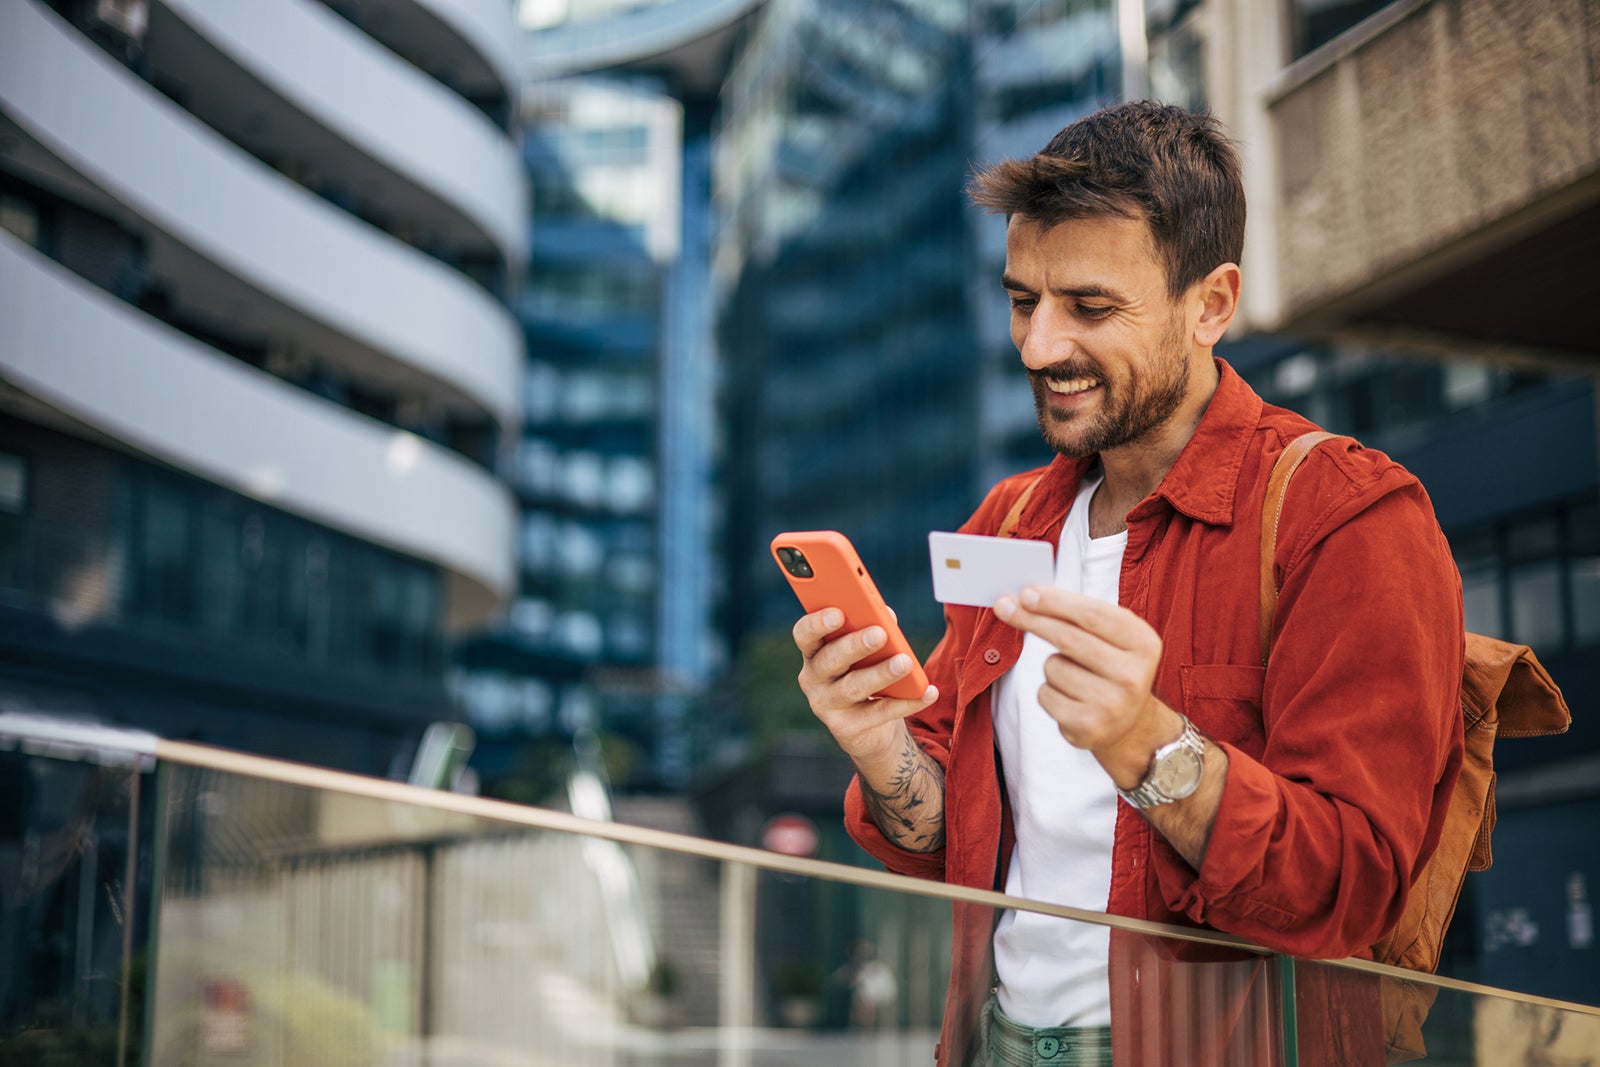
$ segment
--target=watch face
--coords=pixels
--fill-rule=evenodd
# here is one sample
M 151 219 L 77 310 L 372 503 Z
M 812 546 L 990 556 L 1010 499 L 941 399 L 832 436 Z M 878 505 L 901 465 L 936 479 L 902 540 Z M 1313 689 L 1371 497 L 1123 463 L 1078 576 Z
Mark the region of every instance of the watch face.
M 1203 762 L 1201 755 L 1188 747 L 1179 745 L 1161 755 L 1151 773 L 1148 782 L 1163 794 L 1174 799 L 1186 798 L 1197 789 L 1202 776 Z

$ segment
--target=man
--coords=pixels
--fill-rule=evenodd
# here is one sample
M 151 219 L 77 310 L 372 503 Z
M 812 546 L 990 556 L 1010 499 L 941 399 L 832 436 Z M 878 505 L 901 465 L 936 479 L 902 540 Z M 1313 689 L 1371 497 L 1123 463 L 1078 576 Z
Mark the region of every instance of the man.
M 1204 925 L 1298 957 L 1359 956 L 1398 919 L 1413 875 L 1434 849 L 1461 756 L 1462 611 L 1457 573 L 1422 486 L 1380 452 L 1325 444 L 1302 464 L 1280 523 L 1274 565 L 1280 588 L 1270 663 L 1262 666 L 1257 625 L 1261 510 L 1272 462 L 1311 423 L 1261 401 L 1213 351 L 1238 309 L 1245 204 L 1234 151 L 1211 118 L 1147 102 L 1113 106 L 1066 127 L 1033 159 L 998 163 L 973 179 L 973 200 L 1008 217 L 1005 276 L 1013 338 L 1032 386 L 1042 435 L 1059 455 L 1049 467 L 1003 480 L 961 530 L 995 535 L 1021 500 L 1013 534 L 1057 544 L 1056 583 L 980 608 L 948 607 L 946 634 L 926 665 L 932 685 L 919 701 L 870 698 L 910 664 L 855 665 L 885 638 L 879 628 L 837 635 L 838 612 L 808 614 L 794 626 L 807 700 L 858 769 L 845 805 L 853 837 L 893 871 L 1171 924 Z M 1037 915 L 957 905 L 952 985 L 939 1052 L 940 1063 L 1110 1063 L 1145 1065 L 1275 1062 L 1280 1003 L 1264 964 L 1188 957 L 1170 944 Z M 1297 996 L 1300 1064 L 1384 1062 L 1375 993 L 1343 972 L 1302 967 Z

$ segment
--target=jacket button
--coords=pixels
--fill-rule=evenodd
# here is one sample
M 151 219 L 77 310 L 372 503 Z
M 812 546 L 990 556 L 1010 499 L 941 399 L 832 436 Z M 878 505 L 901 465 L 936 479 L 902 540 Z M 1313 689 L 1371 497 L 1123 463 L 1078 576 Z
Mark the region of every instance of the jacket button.
M 983 655 L 985 662 L 991 665 L 997 664 L 1000 660 L 1001 656 L 997 649 L 990 648 L 985 651 Z

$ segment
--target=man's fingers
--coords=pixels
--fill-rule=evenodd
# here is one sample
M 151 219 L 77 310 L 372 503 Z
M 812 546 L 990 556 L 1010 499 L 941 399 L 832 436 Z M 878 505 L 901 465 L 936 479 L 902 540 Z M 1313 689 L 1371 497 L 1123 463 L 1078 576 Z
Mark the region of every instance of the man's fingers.
M 1126 655 L 1126 651 L 1107 641 L 1101 636 L 1070 621 L 1017 606 L 1013 600 L 1008 611 L 1004 606 L 1010 598 L 1002 598 L 996 608 L 996 614 L 1005 622 L 1025 632 L 1035 634 L 1057 649 L 1060 653 L 1085 664 L 1098 664 L 1107 662 L 1114 657 Z
M 995 605 L 996 615 L 1011 623 L 1005 611 L 1019 609 L 1033 615 L 1057 619 L 1096 636 L 1116 647 L 1131 650 L 1143 649 L 1154 632 L 1147 623 L 1132 612 L 1118 605 L 1053 586 L 1036 586 L 1023 589 L 1017 597 L 1002 597 Z
M 897 719 L 903 719 L 926 708 L 938 698 L 938 690 L 930 684 L 919 699 L 887 698 L 868 699 L 828 709 L 828 717 L 841 727 L 847 726 L 851 731 L 865 731 Z M 885 682 L 872 687 L 872 692 L 879 691 L 895 679 L 891 678 Z
M 882 648 L 887 640 L 887 634 L 881 627 L 874 625 L 853 633 L 842 635 L 828 641 L 811 659 L 811 664 L 819 674 L 828 678 L 840 678 L 849 672 L 860 660 Z
M 1079 663 L 1066 656 L 1058 654 L 1047 658 L 1044 665 L 1045 689 L 1052 689 L 1070 701 L 1082 704 L 1107 704 L 1115 702 L 1120 695 L 1118 679 L 1108 677 L 1104 671 Z
M 793 638 L 802 655 L 809 660 L 824 646 L 830 636 L 844 621 L 842 612 L 835 608 L 830 608 L 805 615 L 797 621 L 793 628 Z
M 909 673 L 912 665 L 911 657 L 902 652 L 878 664 L 850 672 L 841 679 L 840 688 L 856 703 L 865 702 Z
M 993 607 L 998 618 L 1015 627 L 1038 635 L 1064 652 L 1077 648 L 1085 656 L 1098 659 L 1107 654 L 1128 653 L 1158 658 L 1162 643 L 1152 627 L 1134 613 L 1118 606 L 1052 587 L 1030 587 L 1016 597 L 1002 596 Z

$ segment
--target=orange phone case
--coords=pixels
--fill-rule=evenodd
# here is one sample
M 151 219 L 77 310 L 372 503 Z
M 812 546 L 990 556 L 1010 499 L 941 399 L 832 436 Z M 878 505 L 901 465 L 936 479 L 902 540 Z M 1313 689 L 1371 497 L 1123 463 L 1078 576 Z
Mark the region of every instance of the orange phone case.
M 781 532 L 770 544 L 771 554 L 808 614 L 830 607 L 842 610 L 846 619 L 834 636 L 858 631 L 874 624 L 881 626 L 889 637 L 884 646 L 856 663 L 858 667 L 876 664 L 900 652 L 909 655 L 913 665 L 910 673 L 876 695 L 919 700 L 929 685 L 926 674 L 848 538 L 834 531 Z M 778 552 L 779 547 L 800 549 L 814 572 L 811 578 L 800 578 L 789 572 Z

